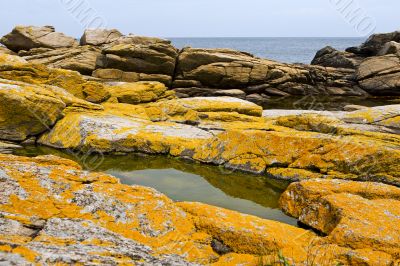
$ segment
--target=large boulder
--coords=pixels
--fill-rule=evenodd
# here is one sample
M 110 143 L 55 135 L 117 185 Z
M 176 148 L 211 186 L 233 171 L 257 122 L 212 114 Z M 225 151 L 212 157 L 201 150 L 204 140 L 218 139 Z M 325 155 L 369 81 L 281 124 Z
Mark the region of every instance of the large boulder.
M 80 45 L 87 45 L 100 46 L 111 43 L 123 36 L 118 30 L 114 29 L 86 29 L 80 40 Z
M 37 64 L 43 64 L 50 67 L 54 68 L 58 68 L 72 70 L 77 71 L 85 75 L 92 75 L 92 73 L 96 67 L 97 56 L 101 55 L 101 50 L 98 48 L 90 46 L 77 46 L 79 47 L 63 48 L 54 49 L 42 48 L 35 48 L 28 51 L 20 51 L 18 54 L 29 62 Z
M 400 54 L 400 43 L 398 42 L 391 41 L 387 43 L 381 48 L 377 55 L 379 56 L 391 54 Z
M 220 90 L 223 89 L 241 89 L 249 95 L 254 94 L 265 95 L 264 97 L 281 95 L 307 95 L 311 94 L 326 95 L 365 95 L 366 93 L 357 86 L 353 79 L 354 70 L 338 69 L 296 64 L 284 64 L 268 60 L 261 59 L 254 57 L 250 54 L 228 49 L 202 49 L 186 48 L 181 51 L 179 56 L 173 88 L 180 92 L 183 92 L 183 88 L 211 88 Z
M 112 83 L 107 86 L 107 89 L 110 93 L 111 97 L 110 101 L 115 101 L 121 103 L 134 104 L 154 102 L 160 100 L 165 99 L 169 99 L 174 98 L 174 92 L 169 90 L 164 84 L 156 82 L 142 82 L 132 83 L 118 82 L 116 83 Z
M 55 32 L 55 28 L 51 26 L 36 27 L 34 26 L 16 26 L 12 31 L 12 32 L 4 36 L 0 39 L 0 43 L 4 44 L 8 48 L 15 52 L 22 50 L 29 50 L 33 48 L 53 48 L 51 49 L 60 48 L 68 48 L 73 47 L 78 45 L 78 42 L 74 38 L 64 35 L 63 33 Z
M 311 64 L 315 65 L 319 65 L 327 67 L 342 68 L 355 68 L 362 62 L 363 58 L 352 53 L 339 51 L 329 46 L 328 46 L 318 51 L 311 63 Z
M 97 103 L 107 100 L 110 96 L 109 92 L 105 90 L 105 88 L 103 84 L 93 81 L 88 81 L 81 75 L 78 72 L 67 70 L 51 68 L 41 64 L 28 63 L 21 57 L 9 55 L 0 55 L 0 78 L 11 80 L 20 81 L 40 85 L 49 85 L 61 87 L 75 96 L 82 99 Z
M 35 136 L 49 129 L 55 124 L 58 119 L 62 118 L 62 113 L 65 108 L 69 106 L 76 108 L 80 108 L 88 110 L 99 110 L 103 108 L 77 98 L 60 88 L 45 85 L 39 86 L 21 82 L 0 79 L 0 139 L 14 141 L 20 141 L 24 140 L 30 136 Z
M 103 49 L 102 54 L 97 61 L 97 68 L 102 69 L 118 69 L 127 72 L 131 72 L 130 76 L 136 74 L 138 75 L 145 74 L 153 80 L 158 80 L 156 78 L 167 79 L 167 83 L 171 84 L 174 73 L 176 61 L 178 54 L 177 49 L 172 46 L 169 41 L 161 39 L 127 35 L 120 38 Z
M 281 197 L 280 204 L 285 212 L 297 218 L 303 223 L 327 235 L 326 240 L 353 249 L 367 249 L 376 252 L 382 252 L 388 254 L 383 256 L 380 265 L 384 265 L 387 258 L 395 260 L 400 259 L 400 188 L 378 183 L 372 183 L 332 180 L 316 180 L 293 183 Z
M 361 63 L 357 70 L 356 74 L 356 78 L 361 88 L 370 93 L 374 95 L 400 95 L 400 54 L 391 54 L 383 56 L 377 56 L 368 58 Z
M 369 37 L 363 44 L 358 47 L 351 47 L 347 49 L 346 50 L 346 51 L 364 56 L 376 56 L 385 44 L 392 41 L 396 42 L 400 42 L 400 31 L 396 31 L 394 32 L 388 33 L 374 34 Z

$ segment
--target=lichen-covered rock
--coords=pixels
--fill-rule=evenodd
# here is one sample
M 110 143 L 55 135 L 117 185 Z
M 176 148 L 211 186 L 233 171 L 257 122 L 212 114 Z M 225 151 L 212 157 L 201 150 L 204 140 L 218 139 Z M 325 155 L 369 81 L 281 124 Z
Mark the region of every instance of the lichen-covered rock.
M 118 82 L 116 83 L 110 83 L 106 88 L 109 92 L 111 96 L 111 100 L 116 99 L 120 103 L 134 104 L 154 102 L 163 99 L 169 99 L 174 98 L 174 92 L 169 90 L 164 84 L 156 82 L 142 82 L 132 83 Z
M 377 56 L 368 58 L 361 63 L 357 70 L 356 76 L 357 80 L 362 88 L 366 91 L 374 95 L 400 95 L 400 54 L 391 54 L 389 55 L 381 56 Z
M 97 103 L 107 100 L 110 96 L 108 92 L 105 89 L 103 84 L 97 82 L 85 80 L 78 72 L 47 67 L 41 64 L 36 64 L 28 63 L 21 57 L 9 55 L 0 55 L 0 78 L 5 79 L 19 81 L 39 85 L 50 85 L 59 87 L 64 89 L 75 96 L 79 98 Z
M 318 66 L 311 66 L 296 64 L 285 64 L 254 57 L 250 54 L 238 51 L 226 49 L 206 49 L 184 48 L 179 55 L 175 78 L 172 87 L 176 89 L 189 88 L 240 89 L 249 95 L 256 93 L 260 95 L 264 94 L 274 96 L 278 94 L 295 95 L 323 94 L 328 95 L 365 95 L 366 93 L 358 87 L 353 78 L 354 70 L 348 69 L 342 69 L 326 68 Z
M 12 31 L 12 32 L 2 37 L 0 41 L 4 45 L 15 52 L 22 50 L 29 50 L 33 48 L 62 48 L 73 47 L 78 45 L 77 41 L 73 38 L 65 35 L 63 33 L 55 32 L 54 27 L 50 26 L 39 27 L 31 26 L 16 26 Z
M 0 154 L 0 262 L 7 264 L 27 265 L 38 264 L 54 265 L 62 263 L 66 264 L 151 265 L 246 265 L 256 266 L 261 263 L 274 265 L 283 259 L 289 263 L 299 265 L 306 265 L 311 260 L 319 265 L 333 264 L 356 265 L 378 265 L 392 265 L 394 257 L 391 253 L 383 252 L 379 247 L 351 248 L 340 242 L 337 245 L 332 237 L 320 237 L 311 231 L 199 203 L 180 202 L 176 203 L 153 189 L 137 186 L 121 185 L 116 178 L 105 174 L 82 171 L 79 165 L 71 161 L 52 156 L 43 156 L 31 158 Z
M 89 45 L 98 46 L 105 45 L 111 43 L 115 41 L 119 38 L 123 36 L 118 30 L 114 29 L 86 29 L 80 40 L 80 45 Z
M 15 53 L 7 48 L 2 46 L 0 46 L 0 54 L 6 54 L 15 55 Z
M 77 98 L 60 88 L 51 86 L 41 86 L 20 82 L 0 79 L 0 139 L 7 140 L 22 141 L 28 137 L 37 135 L 51 128 L 60 117 L 61 119 L 63 110 L 68 106 L 90 110 L 100 110 L 103 108 Z
M 58 68 L 72 70 L 80 72 L 81 74 L 90 75 L 95 70 L 97 57 L 101 54 L 101 50 L 95 47 L 89 46 L 80 46 L 76 47 L 68 48 L 48 49 L 38 48 L 32 49 L 28 51 L 22 51 L 18 54 L 29 62 L 37 64 L 43 64 L 50 67 L 54 68 Z
M 386 253 L 392 256 L 394 260 L 399 260 L 400 242 L 400 188 L 378 183 L 365 183 L 348 181 L 328 180 L 323 180 L 317 179 L 310 181 L 305 181 L 290 185 L 288 189 L 282 196 L 280 202 L 284 211 L 293 216 L 298 218 L 301 222 L 326 234 L 327 234 L 326 240 L 336 244 L 354 249 L 367 249 Z

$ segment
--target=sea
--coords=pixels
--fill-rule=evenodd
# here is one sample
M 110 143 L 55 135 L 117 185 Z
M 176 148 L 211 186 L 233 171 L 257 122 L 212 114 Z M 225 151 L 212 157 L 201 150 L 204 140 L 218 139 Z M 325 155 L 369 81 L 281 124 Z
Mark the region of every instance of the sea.
M 261 38 L 255 37 L 253 38 L 166 38 L 172 41 L 172 44 L 178 48 L 188 47 L 189 46 L 195 48 L 228 48 L 248 52 L 258 57 L 289 63 L 310 63 L 314 57 L 317 51 L 326 46 L 331 46 L 339 50 L 344 50 L 348 47 L 357 46 L 364 42 L 366 38 L 353 38 L 313 37 L 302 38 L 288 37 L 265 37 Z

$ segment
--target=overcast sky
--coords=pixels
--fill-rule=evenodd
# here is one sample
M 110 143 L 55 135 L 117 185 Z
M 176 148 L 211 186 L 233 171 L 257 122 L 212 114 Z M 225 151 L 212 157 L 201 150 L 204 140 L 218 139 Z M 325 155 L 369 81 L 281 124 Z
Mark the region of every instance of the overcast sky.
M 304 37 L 343 37 L 364 36 L 372 31 L 379 32 L 387 32 L 400 29 L 400 21 L 399 16 L 400 0 L 281 0 L 131 0 L 13 0 L 11 1 L 2 1 L 0 11 L 0 35 L 4 35 L 16 25 L 54 25 L 57 30 L 79 38 L 85 27 L 105 26 L 109 28 L 116 28 L 125 33 L 132 33 L 140 35 L 167 37 Z

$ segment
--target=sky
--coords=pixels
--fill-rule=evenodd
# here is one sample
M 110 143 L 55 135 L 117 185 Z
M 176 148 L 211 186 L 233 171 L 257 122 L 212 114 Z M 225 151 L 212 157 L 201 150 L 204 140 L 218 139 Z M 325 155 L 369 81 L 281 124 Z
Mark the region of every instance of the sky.
M 14 0 L 2 2 L 0 10 L 0 36 L 10 32 L 15 25 L 53 25 L 57 30 L 76 37 L 80 37 L 85 28 L 94 28 L 98 27 L 115 28 L 126 34 L 131 33 L 139 35 L 163 37 L 364 37 L 375 32 L 388 32 L 400 29 L 400 21 L 399 16 L 400 4 L 399 0 L 283 0 L 131 0 Z

